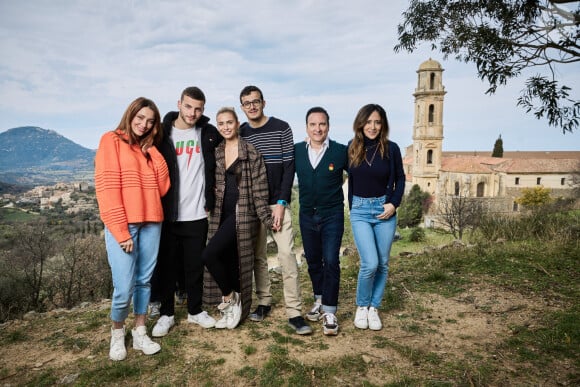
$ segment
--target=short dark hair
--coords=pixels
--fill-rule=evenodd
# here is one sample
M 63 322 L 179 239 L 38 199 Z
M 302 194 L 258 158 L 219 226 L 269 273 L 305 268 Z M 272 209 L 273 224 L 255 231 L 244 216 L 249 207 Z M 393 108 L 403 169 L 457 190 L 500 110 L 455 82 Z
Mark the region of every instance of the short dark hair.
M 327 111 L 323 108 L 318 106 L 317 107 L 313 107 L 308 110 L 306 114 L 306 123 L 308 123 L 308 118 L 310 114 L 315 113 L 323 113 L 326 117 L 328 125 L 329 123 L 329 115 Z
M 181 101 L 183 100 L 184 96 L 187 96 L 193 99 L 200 101 L 206 102 L 206 98 L 202 90 L 199 88 L 195 86 L 190 86 L 183 90 L 182 94 L 181 95 Z
M 250 94 L 255 91 L 256 93 L 257 91 L 260 95 L 260 99 L 263 100 L 264 100 L 263 94 L 262 91 L 256 86 L 250 85 L 245 87 L 244 87 L 240 93 L 240 103 L 242 102 L 241 100 L 243 96 L 246 96 Z

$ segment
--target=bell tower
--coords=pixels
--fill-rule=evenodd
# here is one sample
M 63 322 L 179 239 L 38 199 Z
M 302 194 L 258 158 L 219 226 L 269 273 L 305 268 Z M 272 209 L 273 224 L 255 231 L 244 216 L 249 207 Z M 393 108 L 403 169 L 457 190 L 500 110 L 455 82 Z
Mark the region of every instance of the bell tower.
M 422 191 L 435 196 L 439 171 L 441 167 L 443 132 L 443 110 L 445 90 L 442 81 L 443 68 L 437 61 L 430 59 L 420 64 L 418 71 L 418 83 L 414 93 L 415 101 L 413 132 L 413 166 L 412 183 L 419 185 Z

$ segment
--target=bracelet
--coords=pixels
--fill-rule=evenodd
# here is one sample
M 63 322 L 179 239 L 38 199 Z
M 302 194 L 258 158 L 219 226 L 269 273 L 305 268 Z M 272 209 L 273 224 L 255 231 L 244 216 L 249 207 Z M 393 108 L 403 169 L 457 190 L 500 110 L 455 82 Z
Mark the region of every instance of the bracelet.
M 279 205 L 283 205 L 281 206 L 287 207 L 288 205 L 287 201 L 280 199 L 282 200 L 278 200 L 277 203 Z

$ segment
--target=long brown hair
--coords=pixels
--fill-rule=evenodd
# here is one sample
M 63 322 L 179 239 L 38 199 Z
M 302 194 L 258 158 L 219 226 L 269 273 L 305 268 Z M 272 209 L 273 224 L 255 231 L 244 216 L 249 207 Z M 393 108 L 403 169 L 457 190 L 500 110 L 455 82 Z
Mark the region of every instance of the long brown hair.
M 354 137 L 349 147 L 348 153 L 349 157 L 349 166 L 358 167 L 362 162 L 366 155 L 366 152 L 364 142 L 364 128 L 371 114 L 376 111 L 379 115 L 381 119 L 381 129 L 378 137 L 379 141 L 378 145 L 381 156 L 382 159 L 386 153 L 388 156 L 388 142 L 389 126 L 385 110 L 379 104 L 367 104 L 360 109 L 357 114 L 353 123 Z
M 125 111 L 117 128 L 117 132 L 121 132 L 124 136 L 120 136 L 122 140 L 130 144 L 139 144 L 141 147 L 146 144 L 158 146 L 160 144 L 163 134 L 161 126 L 161 120 L 159 111 L 155 103 L 151 100 L 144 97 L 139 97 L 132 102 Z M 145 107 L 150 108 L 154 113 L 154 122 L 151 130 L 141 137 L 137 137 L 132 131 L 131 126 L 132 121 L 139 111 Z

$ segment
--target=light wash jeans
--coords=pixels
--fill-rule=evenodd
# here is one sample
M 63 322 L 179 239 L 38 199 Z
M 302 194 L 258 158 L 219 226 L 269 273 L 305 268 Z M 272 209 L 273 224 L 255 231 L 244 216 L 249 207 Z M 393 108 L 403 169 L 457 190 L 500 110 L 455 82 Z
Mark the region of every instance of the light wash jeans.
M 372 198 L 364 198 L 353 195 L 350 217 L 354 237 L 360 258 L 360 265 L 356 295 L 356 302 L 358 306 L 379 308 L 383 296 L 388 274 L 388 264 L 390 252 L 396 229 L 396 215 L 384 221 L 375 217 L 383 212 L 384 197 Z
M 161 229 L 161 223 L 139 223 L 137 224 L 129 224 L 129 231 L 134 243 L 134 250 L 130 253 L 125 253 L 108 229 L 105 226 L 105 240 L 109 264 L 111 268 L 114 289 L 112 298 L 111 315 L 112 321 L 121 322 L 127 318 L 132 298 L 134 314 L 146 314 L 151 292 L 150 280 L 156 263 L 159 246 Z

